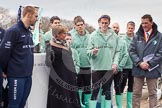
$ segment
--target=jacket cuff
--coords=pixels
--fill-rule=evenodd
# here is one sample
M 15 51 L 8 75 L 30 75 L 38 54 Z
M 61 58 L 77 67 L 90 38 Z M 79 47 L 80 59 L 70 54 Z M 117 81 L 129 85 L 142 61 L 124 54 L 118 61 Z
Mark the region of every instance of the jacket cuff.
M 142 62 L 143 61 L 140 61 L 136 63 L 137 68 Z

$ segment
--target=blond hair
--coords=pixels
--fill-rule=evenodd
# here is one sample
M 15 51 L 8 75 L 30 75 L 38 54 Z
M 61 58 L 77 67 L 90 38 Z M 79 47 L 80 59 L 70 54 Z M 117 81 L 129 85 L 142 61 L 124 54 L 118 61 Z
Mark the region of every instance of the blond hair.
M 52 30 L 52 35 L 55 37 L 57 37 L 58 34 L 64 33 L 68 31 L 68 28 L 66 26 L 62 25 L 59 25 L 55 26 Z
M 25 17 L 27 13 L 34 14 L 36 10 L 36 8 L 32 6 L 27 6 L 23 8 L 22 16 Z

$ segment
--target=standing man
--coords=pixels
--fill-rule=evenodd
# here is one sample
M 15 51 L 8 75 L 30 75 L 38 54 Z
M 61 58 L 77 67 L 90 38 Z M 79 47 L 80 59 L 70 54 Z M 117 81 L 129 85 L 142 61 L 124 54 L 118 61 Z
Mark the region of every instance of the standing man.
M 112 28 L 117 35 L 119 35 L 120 27 L 119 28 L 119 23 L 116 22 L 112 24 Z
M 60 18 L 57 16 L 52 16 L 50 19 L 50 25 L 51 29 L 49 31 L 45 33 L 43 39 L 44 43 L 45 47 L 44 45 L 45 48 L 43 49 L 46 49 L 46 44 L 49 44 L 49 42 L 53 36 L 52 35 L 52 28 L 57 27 L 55 26 L 60 25 Z
M 3 70 L 1 64 L 0 66 L 0 108 L 1 108 L 2 104 L 1 106 L 2 102 L 2 88 L 3 78 L 2 73 L 3 75 Z M 2 39 L 4 35 L 5 31 L 4 29 L 0 27 L 0 44 L 2 40 Z
M 126 43 L 123 39 L 123 38 L 124 37 L 119 35 L 120 28 L 118 23 L 113 23 L 112 25 L 112 29 L 114 30 L 118 37 L 118 43 L 120 50 L 119 62 L 118 67 L 118 71 L 115 75 L 114 73 L 114 85 L 115 91 L 116 97 L 115 95 L 116 99 L 116 103 L 118 108 L 122 108 L 122 95 L 121 91 L 122 75 L 123 67 L 124 67 L 128 58 L 128 53 Z
M 101 108 L 111 108 L 111 90 L 110 90 L 113 78 L 113 74 L 116 74 L 117 72 L 118 63 L 119 59 L 120 50 L 118 46 L 118 40 L 115 32 L 110 28 L 109 29 L 110 21 L 110 16 L 106 15 L 102 15 L 98 20 L 99 28 L 98 30 L 94 31 L 90 37 L 88 44 L 87 52 L 89 57 L 90 57 L 92 71 L 92 75 L 93 91 L 91 99 L 89 102 L 89 104 L 90 108 L 95 108 L 96 106 L 97 101 L 97 97 L 100 87 L 103 89 L 101 99 Z
M 38 14 L 35 8 L 31 6 L 25 6 L 22 13 L 22 19 L 16 24 L 11 27 L 7 30 L 3 39 L 0 46 L 0 64 L 2 67 L 2 64 L 8 64 L 5 66 L 7 70 L 7 74 L 9 89 L 8 88 L 9 101 L 8 108 L 24 108 L 27 99 L 31 89 L 32 81 L 31 74 L 32 76 L 33 64 L 33 47 L 32 34 L 30 31 L 30 26 L 32 26 L 36 23 L 38 15 Z
M 122 76 L 121 91 L 121 93 L 123 93 L 127 82 L 128 80 L 127 96 L 126 94 L 127 99 L 126 97 L 127 104 L 127 106 L 126 104 L 127 108 L 132 108 L 132 97 L 133 87 L 134 79 L 132 75 L 132 70 L 133 64 L 131 59 L 130 56 L 129 56 L 124 67 L 123 66 Z M 127 46 L 127 52 L 128 54 L 128 49 L 132 40 L 134 36 L 135 24 L 133 21 L 129 21 L 127 24 L 127 31 L 125 35 L 124 37 L 123 35 L 123 38 Z
M 89 35 L 88 31 L 85 28 L 85 22 L 81 16 L 76 16 L 74 19 L 75 29 L 71 33 L 72 37 L 71 48 L 75 49 L 78 53 L 79 54 L 80 68 L 80 73 L 79 71 L 77 78 L 78 76 L 77 82 L 79 87 L 83 87 L 83 88 L 87 86 L 89 86 L 90 88 L 91 83 L 90 84 L 91 80 L 91 71 L 89 57 L 87 55 L 87 49 L 86 51 L 88 43 Z M 83 98 L 84 96 L 83 101 L 82 103 L 82 91 L 81 89 L 77 92 L 79 92 L 80 100 L 81 100 L 81 104 L 82 108 L 84 107 L 84 104 L 86 108 L 88 108 L 88 101 L 90 100 L 91 96 L 91 94 L 90 89 L 88 90 L 83 91 Z
M 5 31 L 4 29 L 0 27 L 0 44 L 2 40 L 2 39 L 4 35 Z
M 147 82 L 149 97 L 149 108 L 154 108 L 157 104 L 157 80 L 161 75 L 161 71 L 160 66 L 162 59 L 162 34 L 157 30 L 157 26 L 153 21 L 152 16 L 148 14 L 145 14 L 145 15 L 141 17 L 141 24 L 139 28 L 130 45 L 129 51 L 131 58 L 133 62 L 133 68 L 132 73 L 134 77 L 133 96 L 133 108 L 140 108 L 140 100 L 142 93 L 142 88 L 144 83 L 145 77 Z

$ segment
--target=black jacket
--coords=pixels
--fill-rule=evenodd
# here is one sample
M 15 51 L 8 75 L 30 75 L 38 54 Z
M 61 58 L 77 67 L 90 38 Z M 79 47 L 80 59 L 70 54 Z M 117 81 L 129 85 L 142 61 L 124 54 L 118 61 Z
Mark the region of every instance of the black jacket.
M 2 40 L 4 35 L 5 31 L 4 29 L 0 27 L 0 44 Z
M 72 55 L 71 51 L 61 48 L 60 48 L 56 46 L 52 46 L 48 45 L 47 47 L 46 54 L 46 62 L 47 66 L 50 66 L 51 72 L 50 70 L 49 83 L 49 87 L 47 101 L 47 108 L 81 108 L 79 100 L 79 97 L 77 91 L 78 90 L 76 80 L 76 74 L 75 67 L 73 62 Z M 58 96 L 62 98 L 57 98 Z

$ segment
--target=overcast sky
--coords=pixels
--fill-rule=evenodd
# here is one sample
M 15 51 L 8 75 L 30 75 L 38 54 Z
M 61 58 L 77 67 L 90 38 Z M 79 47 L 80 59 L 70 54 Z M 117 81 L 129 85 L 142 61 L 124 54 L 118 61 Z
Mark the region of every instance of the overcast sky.
M 126 30 L 126 23 L 131 20 L 135 22 L 136 24 L 136 31 L 138 28 L 141 20 L 141 16 L 145 14 L 151 14 L 154 20 L 154 22 L 158 24 L 159 31 L 161 31 L 162 33 L 162 0 L 154 0 L 156 1 L 150 0 L 101 0 L 0 0 L 0 6 L 4 8 L 6 8 L 10 10 L 11 14 L 17 14 L 18 7 L 21 5 L 23 6 L 26 5 L 36 5 L 43 8 L 44 9 L 43 16 L 47 16 L 52 17 L 50 16 L 56 15 L 63 19 L 72 20 L 73 20 L 74 17 L 78 15 L 82 16 L 85 20 L 85 22 L 97 28 L 98 26 L 97 20 L 102 14 L 106 14 L 110 15 L 111 19 L 111 24 L 114 22 L 119 22 L 121 31 L 119 32 L 125 32 Z

